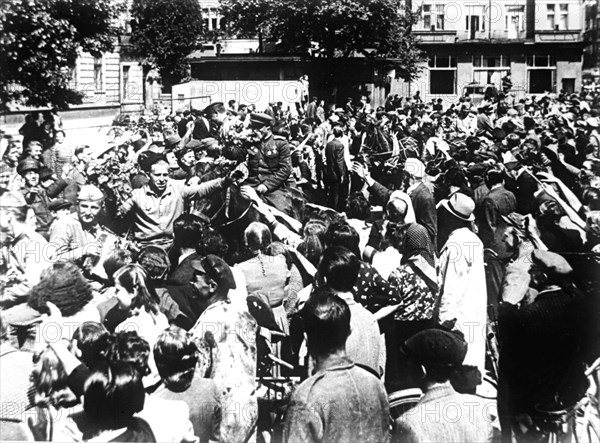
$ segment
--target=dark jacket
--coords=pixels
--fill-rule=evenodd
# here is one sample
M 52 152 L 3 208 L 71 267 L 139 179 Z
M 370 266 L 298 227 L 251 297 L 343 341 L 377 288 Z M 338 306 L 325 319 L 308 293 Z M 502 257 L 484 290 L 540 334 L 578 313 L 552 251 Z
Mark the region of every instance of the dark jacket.
M 288 141 L 280 137 L 271 135 L 266 139 L 261 141 L 257 146 L 253 146 L 247 149 L 236 147 L 225 148 L 223 152 L 226 158 L 242 161 L 247 159 L 248 163 L 249 176 L 246 182 L 249 185 L 255 187 L 261 184 L 266 186 L 268 192 L 272 192 L 283 187 L 290 177 L 292 172 L 291 157 L 291 150 Z
M 483 200 L 480 210 L 479 218 L 479 236 L 482 241 L 485 248 L 491 249 L 495 252 L 502 258 L 508 258 L 508 254 L 502 238 L 508 226 L 504 221 L 501 216 L 506 216 L 516 210 L 516 199 L 513 193 L 505 189 L 504 186 L 499 186 L 489 192 Z
M 213 136 L 213 130 L 209 121 L 208 125 L 204 118 L 197 118 L 194 123 L 194 128 L 192 136 L 193 139 L 202 140 Z
M 417 223 L 423 225 L 427 230 L 433 245 L 437 245 L 437 213 L 435 200 L 432 193 L 425 184 L 420 183 L 417 188 L 412 191 L 409 195 L 411 199 Z
M 48 207 L 51 199 L 58 196 L 67 186 L 67 182 L 61 179 L 60 179 L 46 189 L 39 187 L 40 191 L 32 191 L 29 187 L 25 186 L 21 190 L 27 202 L 34 211 L 36 218 L 36 231 L 40 233 L 48 233 L 51 225 L 54 220 L 54 216 Z
M 347 172 L 346 164 L 344 158 L 344 146 L 339 139 L 335 138 L 326 144 L 325 151 L 326 162 L 325 169 L 325 179 L 332 181 L 339 181 L 346 176 Z
M 517 204 L 517 208 L 516 211 L 524 215 L 533 213 L 537 205 L 534 195 L 538 188 L 538 183 L 534 177 L 527 171 L 523 171 L 516 179 L 506 183 L 506 188 L 512 192 L 515 196 Z

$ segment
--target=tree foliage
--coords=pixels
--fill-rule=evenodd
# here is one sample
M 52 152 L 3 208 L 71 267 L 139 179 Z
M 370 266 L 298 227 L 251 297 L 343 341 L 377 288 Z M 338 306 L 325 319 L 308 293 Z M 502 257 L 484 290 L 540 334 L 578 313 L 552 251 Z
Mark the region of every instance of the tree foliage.
M 278 42 L 278 46 L 282 51 L 300 53 L 330 58 L 354 56 L 358 54 L 383 62 L 387 67 L 396 69 L 397 76 L 410 80 L 415 78 L 419 72 L 419 66 L 423 59 L 420 51 L 416 46 L 410 31 L 411 27 L 418 19 L 418 13 L 406 8 L 403 0 L 221 0 L 221 10 L 232 31 L 244 35 L 257 35 L 260 29 L 265 37 Z M 318 49 L 312 52 L 316 44 Z
M 199 0 L 134 0 L 131 8 L 132 24 L 131 42 L 135 50 L 144 58 L 143 65 L 156 67 L 160 72 L 163 82 L 167 85 L 171 85 L 188 78 L 189 72 L 186 57 L 197 47 L 197 43 L 202 31 L 202 13 Z
M 83 94 L 73 89 L 69 83 L 79 50 L 98 56 L 103 52 L 112 50 L 114 42 L 118 34 L 117 20 L 124 7 L 122 3 L 111 0 L 11 0 L 0 2 L 0 109 L 8 109 L 11 103 L 15 103 L 27 106 L 45 106 L 52 105 L 63 109 L 72 104 L 82 103 Z

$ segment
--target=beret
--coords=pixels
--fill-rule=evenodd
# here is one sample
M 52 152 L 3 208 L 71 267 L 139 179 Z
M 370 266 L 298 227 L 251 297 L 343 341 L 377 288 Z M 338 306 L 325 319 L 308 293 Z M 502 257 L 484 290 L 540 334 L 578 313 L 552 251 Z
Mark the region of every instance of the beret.
M 40 164 L 37 160 L 33 159 L 25 159 L 18 163 L 17 169 L 17 173 L 19 174 L 23 174 L 25 172 L 33 170 L 38 172 L 40 168 Z
M 211 254 L 199 260 L 194 260 L 191 262 L 191 266 L 194 271 L 205 274 L 217 283 L 218 287 L 222 289 L 236 289 L 236 284 L 231 269 L 225 261 L 219 257 Z
M 63 209 L 66 209 L 71 207 L 71 202 L 63 198 L 57 198 L 49 203 L 48 207 L 51 211 L 55 211 Z
M 273 118 L 270 116 L 266 114 L 262 113 L 252 113 L 250 116 L 250 121 L 251 125 L 257 128 L 259 128 L 267 126 L 272 126 L 273 122 Z
M 21 208 L 27 206 L 26 202 L 23 195 L 20 192 L 10 191 L 3 193 L 0 197 L 0 207 L 9 208 Z
M 553 252 L 538 250 L 537 249 L 533 251 L 532 256 L 533 263 L 544 270 L 555 275 L 569 275 L 573 270 L 569 263 L 560 255 Z
M 459 333 L 446 331 L 441 329 L 427 329 L 416 334 L 406 340 L 402 346 L 402 352 L 416 362 L 426 367 L 430 365 L 437 366 L 458 366 L 462 364 L 467 352 L 468 344 Z
M 77 201 L 99 201 L 104 199 L 104 195 L 100 189 L 93 185 L 83 185 L 77 195 Z

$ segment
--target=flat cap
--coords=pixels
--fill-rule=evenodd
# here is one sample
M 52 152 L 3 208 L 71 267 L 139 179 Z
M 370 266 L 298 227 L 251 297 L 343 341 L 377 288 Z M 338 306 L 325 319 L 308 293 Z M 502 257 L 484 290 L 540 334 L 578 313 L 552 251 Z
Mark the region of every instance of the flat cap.
M 404 342 L 402 346 L 402 350 L 408 357 L 416 362 L 425 366 L 458 366 L 462 364 L 467 352 L 468 344 L 460 334 L 439 329 L 427 329 L 416 334 Z
M 49 203 L 48 208 L 52 211 L 57 211 L 62 209 L 66 209 L 71 207 L 71 202 L 63 198 L 58 198 L 53 200 Z
M 250 116 L 250 121 L 251 125 L 255 128 L 261 128 L 267 126 L 272 126 L 274 122 L 272 117 L 266 114 L 262 113 L 252 113 Z
M 538 250 L 533 250 L 532 257 L 533 263 L 545 271 L 555 275 L 567 275 L 574 271 L 573 270 L 569 263 L 560 255 L 554 252 Z
M 236 284 L 230 267 L 224 260 L 217 256 L 210 254 L 199 260 L 194 260 L 191 262 L 191 266 L 194 271 L 205 274 L 217 283 L 218 287 L 222 289 L 236 289 Z
M 3 193 L 0 197 L 0 207 L 7 208 L 21 208 L 27 206 L 27 202 L 25 200 L 23 195 L 20 192 L 11 191 Z
M 21 175 L 26 172 L 31 170 L 35 171 L 39 171 L 40 167 L 40 163 L 36 160 L 31 158 L 29 159 L 25 159 L 18 163 L 17 168 L 17 173 Z
M 102 191 L 97 187 L 93 185 L 83 185 L 77 195 L 77 201 L 99 201 L 104 199 L 104 195 Z

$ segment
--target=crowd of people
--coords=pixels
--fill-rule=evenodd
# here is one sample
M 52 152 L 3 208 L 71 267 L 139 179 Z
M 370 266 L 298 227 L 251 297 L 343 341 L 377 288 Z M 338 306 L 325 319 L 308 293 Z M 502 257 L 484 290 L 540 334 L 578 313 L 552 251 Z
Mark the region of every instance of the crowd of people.
M 580 94 L 550 94 L 518 100 L 504 93 L 478 101 L 466 96 L 451 104 L 390 95 L 383 106 L 372 107 L 365 95 L 336 106 L 308 96 L 293 111 L 274 101 L 264 110 L 232 101 L 172 114 L 159 127 L 130 122 L 106 143 L 72 146 L 56 112 L 31 114 L 17 136 L 2 135 L 0 158 L 0 324 L 0 428 L 2 440 L 77 441 L 374 441 L 542 441 L 551 434 L 570 439 L 574 427 L 559 425 L 591 387 L 586 372 L 599 356 L 600 150 L 600 96 L 584 91 Z M 395 394 L 417 390 L 421 395 L 413 408 L 399 412 L 389 405 Z M 274 387 L 285 394 L 278 421 L 264 393 Z

